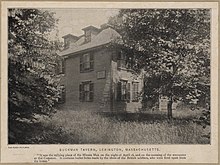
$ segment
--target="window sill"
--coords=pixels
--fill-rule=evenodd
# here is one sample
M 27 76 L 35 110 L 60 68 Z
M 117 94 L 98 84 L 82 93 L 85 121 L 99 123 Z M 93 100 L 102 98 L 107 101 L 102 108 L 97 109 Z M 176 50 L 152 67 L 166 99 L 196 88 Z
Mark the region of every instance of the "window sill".
M 130 100 L 116 100 L 119 102 L 125 102 L 130 103 L 132 101 Z
M 79 101 L 82 102 L 94 102 L 92 101 Z
M 117 67 L 119 71 L 120 70 L 121 70 L 133 72 L 135 70 L 124 67 Z
M 94 69 L 90 70 L 80 71 L 80 73 L 85 73 L 94 71 Z

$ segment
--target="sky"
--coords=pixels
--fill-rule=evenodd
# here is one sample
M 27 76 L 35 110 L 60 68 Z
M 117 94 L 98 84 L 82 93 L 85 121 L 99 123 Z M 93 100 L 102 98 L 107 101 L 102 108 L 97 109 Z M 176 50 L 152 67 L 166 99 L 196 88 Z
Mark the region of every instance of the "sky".
M 78 36 L 83 34 L 83 33 L 82 29 L 87 26 L 92 25 L 96 27 L 100 28 L 100 25 L 107 22 L 109 17 L 116 15 L 118 13 L 118 9 L 80 9 L 76 8 L 78 9 L 52 9 L 49 11 L 55 12 L 55 17 L 59 19 L 58 26 L 58 35 L 60 40 L 62 41 L 62 36 L 66 35 L 67 34 L 72 34 Z

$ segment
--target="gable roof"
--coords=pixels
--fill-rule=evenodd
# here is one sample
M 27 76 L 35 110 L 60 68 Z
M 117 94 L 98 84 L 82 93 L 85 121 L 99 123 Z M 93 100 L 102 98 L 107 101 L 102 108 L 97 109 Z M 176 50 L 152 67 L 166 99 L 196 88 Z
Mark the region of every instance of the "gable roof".
M 61 56 L 73 55 L 80 52 L 80 51 L 89 50 L 89 49 L 104 45 L 108 44 L 117 39 L 119 39 L 121 38 L 120 34 L 113 29 L 112 28 L 108 28 L 103 30 L 102 31 L 92 38 L 91 42 L 90 42 L 83 44 L 84 42 L 84 35 L 79 38 L 75 43 L 71 43 L 69 48 L 62 51 L 58 53 Z
M 100 31 L 101 30 L 93 26 L 88 26 L 82 29 L 83 31 L 88 30 Z
M 63 38 L 71 37 L 75 39 L 79 39 L 80 38 L 71 34 L 68 34 L 62 37 Z

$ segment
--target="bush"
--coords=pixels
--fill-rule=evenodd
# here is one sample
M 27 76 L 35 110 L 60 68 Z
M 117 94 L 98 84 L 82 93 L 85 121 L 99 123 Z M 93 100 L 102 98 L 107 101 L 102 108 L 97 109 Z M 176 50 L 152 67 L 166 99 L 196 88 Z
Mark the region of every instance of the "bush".
M 47 115 L 53 112 L 53 107 L 58 98 L 58 91 L 57 87 L 54 83 L 50 83 L 50 81 L 44 77 L 37 73 L 31 70 L 28 66 L 21 63 L 19 61 L 13 60 L 9 58 L 9 73 L 8 78 L 9 76 L 8 85 L 9 93 L 8 97 L 9 109 L 9 120 L 26 119 L 34 119 L 35 114 L 40 114 Z

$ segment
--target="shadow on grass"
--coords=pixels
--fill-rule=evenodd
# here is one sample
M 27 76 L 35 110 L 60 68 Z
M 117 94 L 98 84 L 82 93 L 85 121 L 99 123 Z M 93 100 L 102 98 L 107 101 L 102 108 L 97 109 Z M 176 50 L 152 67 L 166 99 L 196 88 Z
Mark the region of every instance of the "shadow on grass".
M 75 135 L 66 133 L 64 129 L 61 127 L 49 126 L 44 126 L 42 123 L 38 122 L 32 122 L 16 121 L 13 121 L 9 122 L 9 129 L 8 144 L 71 144 L 78 143 L 79 136 Z M 76 138 L 71 138 L 74 137 Z
M 181 118 L 175 117 L 171 120 L 168 120 L 167 114 L 165 113 L 128 113 L 124 112 L 118 113 L 109 113 L 103 112 L 98 114 L 104 117 L 112 119 L 119 121 L 132 122 L 137 122 L 152 123 L 157 122 L 170 121 L 170 122 L 178 120 L 185 121 L 189 121 L 192 119 L 186 118 Z
M 186 118 L 175 118 L 171 120 L 167 120 L 167 114 L 159 112 L 129 113 L 98 113 L 98 116 L 96 112 L 91 113 L 85 112 L 71 111 L 69 112 L 63 112 L 57 113 L 50 121 L 50 118 L 46 118 L 38 122 L 14 121 L 9 122 L 9 144 L 123 144 L 127 143 L 138 144 L 142 143 L 145 144 L 155 144 L 159 143 L 163 144 L 168 143 L 178 144 L 186 143 L 192 144 L 196 143 L 201 144 L 210 144 L 210 138 L 201 137 L 204 132 L 190 119 Z M 162 141 L 154 141 L 155 137 Z

